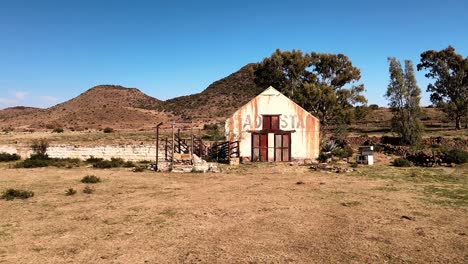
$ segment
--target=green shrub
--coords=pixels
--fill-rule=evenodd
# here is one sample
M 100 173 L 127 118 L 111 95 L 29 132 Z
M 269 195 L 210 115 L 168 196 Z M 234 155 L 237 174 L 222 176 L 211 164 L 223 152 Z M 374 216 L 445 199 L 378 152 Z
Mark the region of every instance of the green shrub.
M 332 152 L 335 148 L 339 147 L 338 146 L 334 140 L 331 140 L 329 141 L 324 144 L 323 143 L 322 150 L 324 152 Z
M 101 181 L 100 178 L 93 175 L 88 175 L 84 177 L 83 177 L 81 181 L 83 183 L 92 184 L 99 183 Z
M 332 155 L 331 153 L 320 153 L 318 159 L 319 161 L 323 163 L 324 162 L 326 162 L 330 157 L 331 159 Z
M 71 196 L 76 194 L 77 192 L 75 189 L 71 188 L 69 188 L 65 193 L 66 196 Z
M 98 168 L 113 168 L 122 167 L 125 165 L 129 166 L 131 164 L 134 166 L 134 164 L 133 163 L 129 163 L 122 160 L 124 159 L 118 158 L 111 158 L 111 160 L 102 160 L 94 163 L 93 166 L 93 167 Z
M 92 194 L 94 192 L 94 188 L 92 188 L 88 186 L 87 186 L 83 189 L 83 193 L 90 194 Z
M 451 150 L 444 152 L 445 157 L 444 157 L 446 162 L 448 163 L 463 164 L 467 162 L 468 162 L 468 152 L 463 150 L 457 149 L 451 149 Z
M 35 168 L 52 166 L 59 167 L 64 167 L 66 168 L 79 167 L 81 163 L 82 162 L 78 159 L 68 158 L 62 159 L 54 158 L 50 158 L 45 154 L 32 154 L 29 158 L 16 164 L 15 167 L 18 168 Z
M 346 146 L 343 148 L 336 148 L 332 151 L 332 155 L 336 157 L 343 158 L 348 158 L 352 156 L 353 152 L 352 148 L 350 146 Z
M 53 129 L 52 133 L 63 133 L 64 131 L 64 129 L 62 128 L 56 128 L 54 129 Z
M 110 127 L 107 127 L 103 129 L 103 132 L 106 133 L 113 133 L 114 131 L 114 129 Z
M 133 172 L 143 172 L 145 169 L 145 167 L 141 166 L 136 166 L 133 170 Z
M 102 159 L 104 158 L 96 158 L 93 156 L 89 157 L 91 158 L 86 159 L 86 162 L 89 163 L 96 163 L 104 160 Z
M 49 146 L 47 139 L 35 139 L 37 140 L 33 140 L 31 147 L 35 155 L 36 154 L 45 155 Z
M 393 165 L 397 167 L 409 167 L 411 166 L 411 162 L 405 158 L 398 158 L 393 161 Z
M 128 168 L 136 167 L 136 165 L 131 161 L 126 161 L 128 162 L 124 162 L 123 167 Z
M 29 158 L 25 160 L 16 164 L 15 167 L 18 168 L 33 168 L 48 167 L 50 164 L 51 163 L 49 159 L 43 159 Z
M 369 105 L 369 107 L 371 110 L 375 110 L 379 109 L 379 106 L 376 104 L 373 104 Z
M 374 145 L 374 151 L 377 152 L 383 152 L 384 149 L 382 145 L 376 144 L 378 145 Z
M 0 162 L 6 162 L 20 160 L 21 157 L 19 155 L 15 154 L 11 154 L 3 152 L 1 152 L 0 155 Z
M 8 190 L 4 191 L 0 198 L 3 199 L 7 200 L 20 199 L 27 199 L 34 196 L 34 192 L 25 190 L 15 189 L 6 189 Z

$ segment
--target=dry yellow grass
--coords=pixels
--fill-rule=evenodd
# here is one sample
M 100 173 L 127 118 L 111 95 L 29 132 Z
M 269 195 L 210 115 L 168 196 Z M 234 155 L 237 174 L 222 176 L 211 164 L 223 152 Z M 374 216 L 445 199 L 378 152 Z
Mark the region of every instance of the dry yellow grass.
M 466 188 L 467 167 L 447 169 L 424 169 L 435 175 L 440 172 L 454 176 L 455 181 L 409 181 L 403 178 L 386 178 L 384 174 L 373 178 L 371 168 L 360 168 L 351 174 L 332 174 L 320 172 L 310 172 L 304 167 L 262 164 L 253 166 L 243 166 L 217 174 L 132 173 L 126 170 L 63 169 L 50 168 L 25 170 L 0 168 L 0 189 L 19 188 L 35 191 L 35 196 L 28 200 L 0 201 L 0 263 L 247 263 L 380 263 L 387 262 L 394 263 L 411 262 L 466 263 L 468 259 L 468 212 L 466 205 L 450 206 L 430 202 L 430 195 L 425 192 L 427 186 L 436 184 L 448 188 Z M 89 195 L 81 192 L 86 185 L 79 181 L 84 175 L 98 175 L 103 182 L 93 185 L 95 192 Z M 385 172 L 389 175 L 413 173 L 393 168 Z M 67 188 L 75 188 L 79 192 L 72 196 L 64 196 Z M 377 173 L 389 167 L 375 167 Z

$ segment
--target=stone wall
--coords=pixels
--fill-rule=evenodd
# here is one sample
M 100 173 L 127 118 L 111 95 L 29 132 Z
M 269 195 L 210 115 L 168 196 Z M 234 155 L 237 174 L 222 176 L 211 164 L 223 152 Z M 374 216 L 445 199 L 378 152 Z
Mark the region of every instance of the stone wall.
M 155 154 L 156 147 L 153 145 L 108 145 L 87 147 L 71 145 L 51 145 L 47 150 L 47 154 L 52 158 L 78 158 L 84 160 L 92 156 L 98 158 L 110 159 L 111 158 L 121 158 L 127 161 L 141 161 L 145 160 L 154 162 L 156 153 Z M 0 152 L 13 153 L 20 155 L 23 159 L 29 157 L 32 153 L 31 149 L 27 146 L 15 145 L 0 145 Z M 164 150 L 160 149 L 159 154 L 159 160 L 164 160 Z

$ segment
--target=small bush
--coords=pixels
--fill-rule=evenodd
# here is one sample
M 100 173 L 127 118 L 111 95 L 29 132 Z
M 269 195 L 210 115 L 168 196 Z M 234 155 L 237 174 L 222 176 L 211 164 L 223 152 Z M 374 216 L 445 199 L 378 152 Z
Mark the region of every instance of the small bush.
M 467 162 L 468 162 L 468 152 L 463 150 L 457 149 L 452 149 L 443 153 L 445 154 L 444 160 L 448 163 L 463 164 Z
M 343 158 L 348 158 L 352 156 L 353 152 L 352 148 L 349 146 L 347 146 L 343 148 L 336 148 L 332 151 L 332 155 L 336 157 Z
M 84 177 L 83 177 L 81 181 L 83 183 L 92 184 L 99 183 L 101 181 L 100 178 L 93 175 L 88 175 Z
M 131 161 L 126 161 L 128 162 L 124 162 L 123 167 L 128 168 L 136 167 L 136 165 Z
M 15 167 L 18 168 L 35 168 L 52 166 L 59 167 L 64 167 L 66 168 L 79 167 L 81 163 L 82 162 L 78 159 L 68 158 L 62 159 L 54 158 L 50 158 L 45 154 L 32 154 L 29 158 L 23 161 L 16 164 Z
M 83 193 L 90 194 L 92 194 L 94 192 L 94 188 L 92 188 L 88 186 L 87 186 L 83 189 Z
M 380 107 L 376 104 L 373 104 L 369 105 L 369 108 L 372 110 L 378 110 L 379 108 Z
M 331 140 L 327 142 L 322 146 L 322 151 L 325 152 L 332 152 L 335 148 L 339 147 L 338 146 L 334 140 Z
M 135 164 L 123 161 L 123 159 L 119 158 L 111 158 L 111 160 L 101 160 L 93 164 L 93 167 L 98 168 L 115 168 L 119 167 L 128 166 L 133 167 L 134 165 Z M 130 166 L 131 165 L 133 166 Z
M 6 162 L 20 160 L 21 157 L 19 155 L 15 154 L 11 154 L 3 152 L 1 152 L 0 155 L 0 162 Z
M 53 129 L 52 133 L 63 133 L 64 131 L 64 129 L 62 128 L 56 128 L 54 129 Z
M 75 189 L 71 188 L 69 188 L 65 193 L 66 196 L 71 196 L 76 194 L 77 192 Z
M 7 200 L 20 199 L 27 199 L 34 196 L 34 192 L 25 190 L 13 189 L 6 189 L 8 190 L 4 191 L 0 198 L 3 199 Z
M 113 133 L 114 131 L 114 129 L 110 127 L 107 127 L 103 129 L 103 132 L 106 133 Z
M 133 171 L 134 172 L 143 172 L 145 169 L 146 168 L 142 166 L 138 166 L 134 168 Z
M 45 155 L 49 146 L 47 139 L 38 139 L 33 141 L 31 147 L 34 153 L 34 154 Z
M 50 166 L 53 166 L 61 168 L 68 168 L 79 167 L 81 163 L 80 159 L 74 158 L 65 158 L 63 159 L 51 159 L 50 162 Z
M 376 144 L 378 145 L 374 145 L 374 151 L 377 152 L 383 152 L 384 149 L 382 145 Z
M 51 163 L 49 159 L 43 159 L 29 158 L 25 160 L 16 164 L 15 167 L 18 168 L 33 168 L 48 167 L 50 164 Z
M 96 158 L 93 156 L 89 157 L 91 158 L 86 159 L 86 162 L 89 163 L 96 163 L 104 160 L 102 159 L 104 158 Z
M 397 167 L 409 167 L 411 166 L 411 162 L 405 158 L 398 158 L 393 161 L 393 165 Z
M 332 154 L 330 153 L 324 154 L 326 153 L 320 153 L 318 159 L 319 161 L 323 163 L 327 161 L 328 159 L 332 157 Z

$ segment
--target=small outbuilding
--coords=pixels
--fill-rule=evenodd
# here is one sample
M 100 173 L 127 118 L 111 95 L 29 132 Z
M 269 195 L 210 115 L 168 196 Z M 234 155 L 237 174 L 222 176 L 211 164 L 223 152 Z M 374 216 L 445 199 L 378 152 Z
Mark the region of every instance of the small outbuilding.
M 269 87 L 264 91 L 236 111 L 231 117 L 226 120 L 225 128 L 227 141 L 239 141 L 239 155 L 243 160 L 285 162 L 289 161 L 309 159 L 316 159 L 319 154 L 319 134 L 320 124 L 319 120 L 273 87 Z

